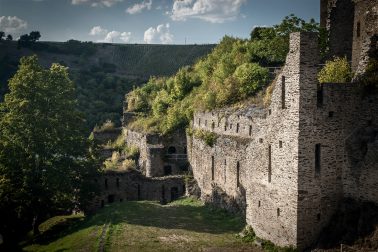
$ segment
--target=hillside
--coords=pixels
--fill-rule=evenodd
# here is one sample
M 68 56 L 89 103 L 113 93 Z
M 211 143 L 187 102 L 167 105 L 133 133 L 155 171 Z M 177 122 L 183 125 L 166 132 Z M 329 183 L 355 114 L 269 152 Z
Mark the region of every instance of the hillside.
M 37 55 L 42 66 L 48 67 L 53 63 L 59 63 L 69 67 L 71 77 L 76 84 L 80 108 L 86 115 L 89 129 L 109 119 L 118 124 L 122 108 L 122 101 L 125 93 L 131 91 L 132 87 L 141 85 L 152 76 L 164 76 L 173 74 L 181 67 L 192 64 L 199 58 L 209 53 L 216 45 L 155 45 L 121 44 L 97 44 L 86 42 L 73 41 L 63 42 L 39 42 L 28 48 L 17 48 L 17 42 L 0 41 L 0 102 L 7 91 L 6 82 L 15 73 L 19 60 L 22 56 Z

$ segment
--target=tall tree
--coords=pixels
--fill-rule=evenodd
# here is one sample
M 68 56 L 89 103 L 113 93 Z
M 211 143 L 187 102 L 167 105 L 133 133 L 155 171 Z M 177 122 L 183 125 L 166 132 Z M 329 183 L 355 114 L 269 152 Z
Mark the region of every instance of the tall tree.
M 7 41 L 12 41 L 13 39 L 12 35 L 10 34 L 8 34 L 6 38 Z
M 71 210 L 90 196 L 92 176 L 96 176 L 96 167 L 90 162 L 89 143 L 86 136 L 85 123 L 82 114 L 78 112 L 74 83 L 69 79 L 67 68 L 55 63 L 48 69 L 43 69 L 38 63 L 37 56 L 22 57 L 18 71 L 9 82 L 9 91 L 0 107 L 0 219 L 0 233 L 15 232 L 23 228 L 33 228 L 34 232 L 38 234 L 38 225 L 50 215 Z M 18 222 L 20 226 L 13 224 Z
M 0 40 L 3 40 L 3 37 L 5 37 L 5 33 L 2 31 L 0 31 Z

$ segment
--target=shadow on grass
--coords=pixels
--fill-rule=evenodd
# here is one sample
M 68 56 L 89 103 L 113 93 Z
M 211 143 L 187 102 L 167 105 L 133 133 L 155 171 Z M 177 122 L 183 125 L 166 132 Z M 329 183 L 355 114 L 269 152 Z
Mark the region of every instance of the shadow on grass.
M 200 205 L 195 205 L 175 204 L 163 206 L 156 202 L 146 201 L 129 201 L 121 203 L 116 203 L 106 206 L 95 214 L 90 216 L 79 218 L 68 218 L 61 223 L 54 225 L 39 236 L 23 244 L 23 246 L 34 244 L 46 245 L 63 237 L 74 233 L 83 229 L 95 226 L 101 228 L 104 224 L 109 222 L 113 225 L 124 223 L 135 225 L 154 227 L 165 229 L 181 229 L 195 232 L 216 234 L 235 233 L 240 232 L 245 225 L 242 217 L 237 215 L 230 214 L 223 210 Z

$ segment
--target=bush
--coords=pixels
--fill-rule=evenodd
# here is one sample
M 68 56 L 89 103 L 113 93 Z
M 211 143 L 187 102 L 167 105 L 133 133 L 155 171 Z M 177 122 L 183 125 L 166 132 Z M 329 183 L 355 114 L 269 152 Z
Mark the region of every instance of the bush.
M 111 120 L 107 120 L 103 125 L 99 127 L 96 125 L 94 129 L 94 132 L 102 132 L 111 131 L 115 129 L 115 125 Z
M 217 135 L 215 133 L 206 131 L 204 130 L 195 130 L 197 129 L 193 130 L 193 134 L 195 138 L 200 139 L 205 142 L 208 146 L 213 147 L 213 146 L 216 142 L 217 138 Z
M 335 57 L 332 61 L 327 61 L 325 65 L 321 70 L 318 75 L 318 79 L 320 83 L 346 83 L 351 81 L 352 75 L 351 68 L 345 56 L 344 58 Z
M 122 170 L 127 171 L 134 170 L 138 169 L 137 168 L 135 160 L 131 159 L 125 159 L 122 163 Z

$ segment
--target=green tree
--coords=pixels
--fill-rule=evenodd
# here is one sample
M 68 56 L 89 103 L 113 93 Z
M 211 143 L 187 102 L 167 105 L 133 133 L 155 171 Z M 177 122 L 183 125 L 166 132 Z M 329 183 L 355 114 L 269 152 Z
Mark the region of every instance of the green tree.
M 23 231 L 33 228 L 34 233 L 38 234 L 38 225 L 49 216 L 79 207 L 93 196 L 92 177 L 97 174 L 89 152 L 89 142 L 86 136 L 85 123 L 82 114 L 78 112 L 74 83 L 69 79 L 67 68 L 55 63 L 48 69 L 43 69 L 39 64 L 36 56 L 22 58 L 17 72 L 9 81 L 10 92 L 5 96 L 4 102 L 0 104 L 0 215 L 2 219 L 0 223 L 0 233 L 5 234 Z M 14 224 L 19 222 L 19 226 Z
M 30 31 L 29 37 L 31 41 L 31 42 L 35 42 L 39 40 L 41 36 L 40 32 L 38 31 L 32 31 L 31 33 Z
M 5 38 L 5 33 L 2 31 L 0 31 L 0 40 L 3 40 L 4 36 Z
M 12 41 L 13 39 L 12 35 L 10 34 L 8 34 L 6 38 L 7 41 Z

